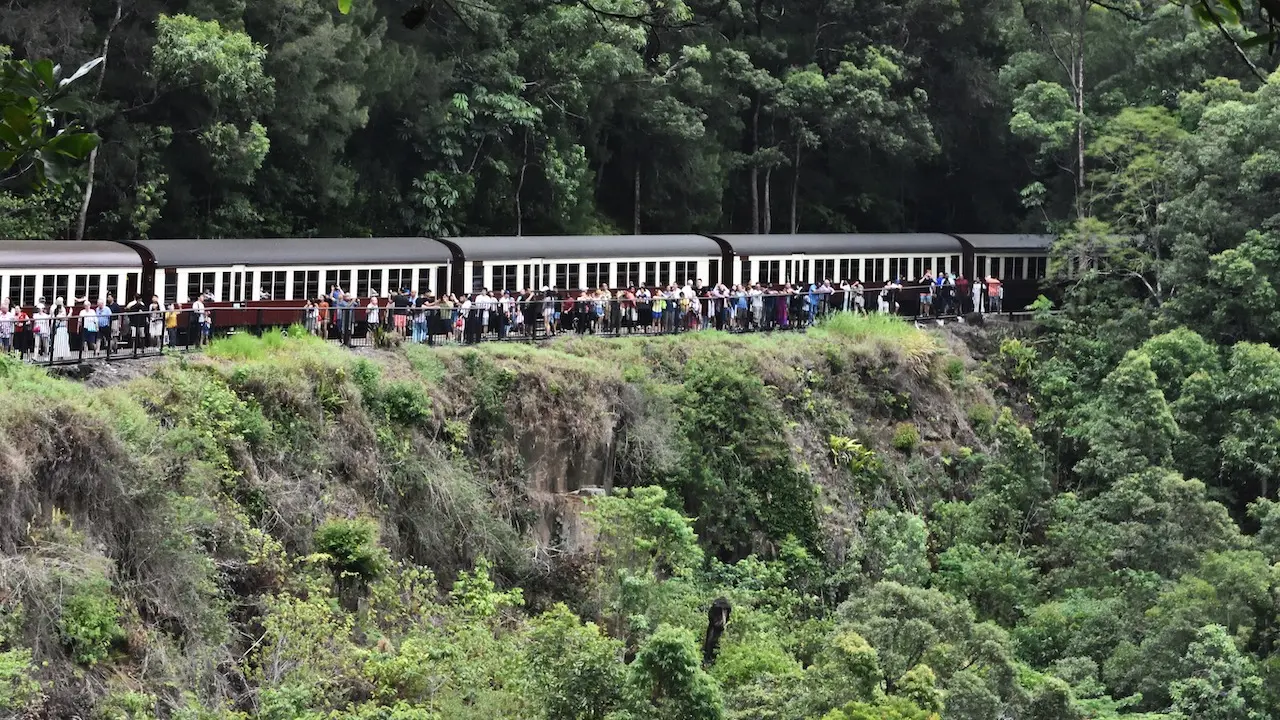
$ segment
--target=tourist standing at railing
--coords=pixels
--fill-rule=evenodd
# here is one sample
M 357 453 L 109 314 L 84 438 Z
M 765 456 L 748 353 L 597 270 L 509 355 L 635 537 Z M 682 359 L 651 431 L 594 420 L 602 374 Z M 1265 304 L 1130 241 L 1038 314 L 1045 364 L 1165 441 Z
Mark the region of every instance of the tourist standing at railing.
M 50 352 L 52 345 L 50 316 L 45 307 L 44 298 L 40 298 L 36 305 L 32 320 L 33 342 L 33 352 L 35 357 L 42 358 Z
M 989 275 L 986 279 L 987 301 L 988 312 L 997 313 L 1001 312 L 1002 284 L 997 278 Z
M 366 308 L 365 321 L 365 331 L 366 337 L 369 337 L 375 329 L 379 327 L 380 321 L 380 311 L 379 298 L 372 295 Z
M 100 328 L 105 332 L 104 345 L 109 346 L 109 351 L 113 353 L 118 349 L 120 339 L 124 333 L 125 325 L 122 313 L 123 309 L 117 302 L 113 294 L 109 293 L 106 296 L 105 306 L 108 312 L 108 323 L 100 324 Z
M 81 341 L 81 353 L 87 351 L 96 355 L 98 340 L 98 314 L 87 299 L 82 304 L 79 312 Z
M 69 339 L 70 335 L 69 326 L 71 313 L 66 306 L 65 301 L 62 297 L 57 297 L 52 313 L 53 321 L 52 360 L 59 360 L 71 358 L 71 351 Z
M 26 357 L 34 350 L 34 334 L 32 330 L 32 322 L 30 317 L 22 306 L 18 305 L 14 310 L 14 346 L 20 357 Z
M 98 345 L 109 354 L 114 350 L 114 328 L 119 321 L 104 300 L 99 300 L 97 305 L 98 327 Z
M 147 314 L 149 345 L 158 349 L 162 346 L 163 340 L 164 326 L 163 307 L 158 296 L 153 295 L 147 309 Z
M 166 345 L 169 349 L 176 349 L 178 342 L 178 327 L 179 311 L 176 303 L 170 303 L 166 312 L 164 321 L 165 325 Z
M 8 355 L 13 349 L 14 327 L 14 315 L 10 307 L 9 299 L 0 299 L 0 351 Z

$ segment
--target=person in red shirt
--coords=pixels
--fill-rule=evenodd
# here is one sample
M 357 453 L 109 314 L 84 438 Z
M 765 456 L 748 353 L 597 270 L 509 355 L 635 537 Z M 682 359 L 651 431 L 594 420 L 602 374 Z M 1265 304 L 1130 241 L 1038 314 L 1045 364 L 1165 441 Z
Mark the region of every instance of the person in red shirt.
M 20 357 L 25 357 L 34 350 L 34 337 L 32 331 L 32 324 L 29 316 L 21 306 L 17 306 L 14 318 L 14 348 Z

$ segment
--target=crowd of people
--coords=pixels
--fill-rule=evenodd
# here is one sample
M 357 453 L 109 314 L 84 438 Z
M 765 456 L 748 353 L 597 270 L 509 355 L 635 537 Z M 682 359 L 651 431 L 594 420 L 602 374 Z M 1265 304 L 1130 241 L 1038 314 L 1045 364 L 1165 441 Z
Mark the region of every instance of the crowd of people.
M 160 352 L 177 347 L 179 308 L 174 302 L 165 307 L 155 295 L 148 301 L 137 295 L 122 307 L 111 293 L 95 303 L 86 298 L 76 298 L 69 304 L 59 296 L 50 305 L 44 297 L 39 298 L 30 312 L 6 299 L 0 300 L 0 350 L 24 359 L 64 361 L 77 357 L 92 358 L 119 353 L 124 348 L 135 354 L 151 349 Z M 205 316 L 202 302 L 198 299 L 193 305 L 197 317 Z
M 833 311 L 900 313 L 905 292 L 918 291 L 919 315 L 927 317 L 953 315 L 971 311 L 1001 312 L 1003 283 L 991 276 L 976 284 L 944 272 L 935 276 L 927 270 L 916 284 L 897 280 L 869 292 L 861 281 L 833 283 L 829 280 L 804 285 L 787 283 L 775 291 L 758 283 L 704 285 L 700 280 L 662 287 L 632 286 L 612 291 L 606 283 L 596 288 L 563 293 L 551 288 L 490 292 L 487 288 L 471 295 L 419 293 L 404 287 L 385 299 L 375 296 L 366 302 L 334 285 L 327 296 L 306 301 L 300 318 L 308 333 L 350 341 L 353 337 L 369 337 L 378 332 L 394 333 L 416 342 L 434 343 L 438 340 L 474 343 L 487 338 L 550 336 L 563 333 L 596 334 L 666 333 L 709 328 L 733 332 L 802 328 L 812 325 L 819 317 Z
M 516 292 L 483 290 L 471 295 L 419 293 L 407 288 L 363 301 L 335 285 L 327 295 L 303 302 L 299 320 L 308 333 L 350 344 L 356 338 L 370 339 L 381 333 L 428 344 L 443 341 L 475 343 L 488 338 L 546 337 L 564 333 L 591 334 L 667 333 L 710 328 L 732 332 L 799 329 L 809 326 L 830 311 L 901 314 L 907 293 L 917 293 L 918 316 L 929 317 L 1001 311 L 1004 288 L 999 280 L 991 276 L 972 283 L 962 276 L 927 272 L 914 284 L 900 279 L 868 291 L 861 281 L 788 283 L 775 290 L 759 283 L 704 285 L 701 280 L 663 286 L 630 286 L 613 291 L 606 283 L 592 289 L 563 292 L 547 287 Z M 95 304 L 83 297 L 68 305 L 60 296 L 50 305 L 40 297 L 31 312 L 7 300 L 0 300 L 0 351 L 29 359 L 58 361 L 117 354 L 125 350 L 132 354 L 178 348 L 181 327 L 185 346 L 199 346 L 211 339 L 213 295 L 207 290 L 197 297 L 166 305 L 154 294 L 149 301 L 138 295 L 121 307 L 110 293 Z

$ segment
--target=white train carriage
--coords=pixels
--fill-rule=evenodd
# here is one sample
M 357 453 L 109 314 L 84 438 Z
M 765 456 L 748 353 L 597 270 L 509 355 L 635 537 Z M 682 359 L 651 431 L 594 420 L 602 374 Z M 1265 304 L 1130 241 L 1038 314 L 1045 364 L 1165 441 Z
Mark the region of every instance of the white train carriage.
M 454 254 L 444 242 L 426 238 L 312 238 L 184 240 L 145 240 L 128 242 L 140 252 L 149 272 L 147 281 L 167 302 L 186 302 L 204 292 L 211 292 L 217 302 L 239 303 L 269 299 L 299 302 L 325 294 L 335 285 L 360 297 L 386 296 L 405 287 L 420 292 L 447 286 Z
M 449 238 L 447 242 L 456 245 L 465 262 L 455 277 L 454 292 L 475 292 L 481 289 L 519 291 L 528 288 L 539 290 L 545 287 L 566 290 L 594 289 L 605 283 L 612 288 L 646 285 L 682 285 L 687 281 L 715 282 L 721 275 L 723 264 L 733 256 L 724 244 L 707 236 L 689 234 L 683 235 L 610 236 L 542 236 Z
M 827 280 L 835 282 L 860 280 L 864 283 L 879 284 L 895 279 L 916 280 L 926 271 L 960 273 L 963 263 L 963 245 L 953 236 L 940 233 L 919 234 L 808 234 L 786 235 L 716 235 L 730 245 L 735 253 L 732 277 L 735 283 L 760 283 L 764 285 L 805 284 Z
M 0 296 L 24 307 L 32 307 L 43 297 L 47 306 L 60 296 L 70 303 L 86 300 L 96 303 L 111 294 L 121 303 L 139 291 L 144 267 L 137 252 L 119 243 L 104 241 L 82 241 L 6 240 L 0 242 Z

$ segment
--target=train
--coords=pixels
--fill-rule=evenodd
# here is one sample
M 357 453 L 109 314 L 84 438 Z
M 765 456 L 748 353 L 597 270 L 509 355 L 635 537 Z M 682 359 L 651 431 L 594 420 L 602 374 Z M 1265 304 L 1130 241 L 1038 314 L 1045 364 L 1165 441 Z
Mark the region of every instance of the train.
M 995 276 L 1004 283 L 1004 311 L 1020 310 L 1036 298 L 1045 278 L 1052 236 L 1028 234 L 682 234 L 609 236 L 418 237 L 102 240 L 77 241 L 0 240 L 0 296 L 25 307 L 56 298 L 97 300 L 111 294 L 123 304 L 128 297 L 159 295 L 164 302 L 184 304 L 207 292 L 214 296 L 210 308 L 256 312 L 259 325 L 264 311 L 286 311 L 337 286 L 362 298 L 385 297 L 403 289 L 436 294 L 549 288 L 561 293 L 606 285 L 611 288 L 674 283 L 758 283 L 767 287 L 823 281 L 861 280 L 870 291 L 896 278 L 914 282 L 928 270 L 970 277 Z M 902 293 L 902 313 L 913 314 L 917 293 Z M 221 312 L 219 324 L 245 322 L 241 312 Z

